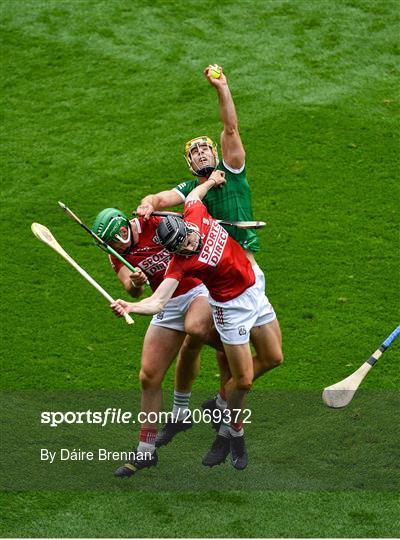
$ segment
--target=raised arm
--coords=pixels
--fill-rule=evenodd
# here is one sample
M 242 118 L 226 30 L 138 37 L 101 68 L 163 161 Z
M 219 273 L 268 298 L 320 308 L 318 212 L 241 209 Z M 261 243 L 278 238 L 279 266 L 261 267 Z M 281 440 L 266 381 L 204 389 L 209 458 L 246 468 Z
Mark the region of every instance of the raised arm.
M 168 190 L 154 194 L 150 194 L 143 198 L 138 207 L 136 211 L 138 215 L 142 216 L 146 219 L 148 219 L 152 212 L 179 205 L 183 203 L 182 199 L 176 191 L 172 190 Z
M 171 278 L 166 278 L 159 286 L 152 296 L 135 303 L 127 302 L 123 300 L 119 299 L 111 303 L 110 307 L 117 316 L 122 316 L 126 313 L 132 312 L 143 315 L 153 315 L 162 311 L 165 305 L 172 296 L 176 289 L 179 283 L 178 280 Z
M 224 128 L 221 134 L 221 147 L 223 159 L 227 165 L 234 169 L 238 169 L 242 168 L 245 162 L 245 153 L 238 129 L 238 124 L 236 111 L 232 96 L 229 88 L 227 80 L 221 68 L 221 76 L 217 79 L 211 77 L 210 70 L 213 66 L 209 65 L 204 71 L 204 75 L 212 86 L 216 89 L 218 95 L 220 115 Z

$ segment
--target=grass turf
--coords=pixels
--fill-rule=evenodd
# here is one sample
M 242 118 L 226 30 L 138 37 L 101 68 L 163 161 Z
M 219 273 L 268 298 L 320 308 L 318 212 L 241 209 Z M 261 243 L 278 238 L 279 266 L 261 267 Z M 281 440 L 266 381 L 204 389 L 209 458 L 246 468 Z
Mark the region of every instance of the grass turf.
M 56 202 L 61 199 L 89 223 L 104 206 L 117 206 L 129 212 L 145 194 L 163 189 L 188 176 L 182 155 L 184 141 L 203 132 L 217 139 L 220 131 L 216 97 L 200 73 L 209 62 L 219 62 L 226 70 L 238 110 L 241 134 L 247 151 L 248 178 L 252 186 L 255 217 L 269 222 L 261 234 L 263 250 L 257 259 L 266 272 L 268 293 L 281 321 L 284 340 L 285 364 L 256 383 L 256 389 L 318 389 L 347 375 L 365 360 L 397 323 L 398 307 L 398 102 L 398 5 L 394 2 L 357 1 L 313 2 L 203 2 L 201 11 L 195 2 L 181 2 L 3 1 L 1 7 L 3 120 L 2 125 L 2 207 L 3 261 L 1 267 L 3 353 L 2 388 L 7 389 L 62 389 L 137 388 L 141 342 L 148 320 L 137 317 L 134 330 L 111 317 L 102 299 L 52 252 L 32 237 L 29 223 L 39 221 L 50 227 L 61 244 L 115 297 L 122 293 L 102 253 L 91 247 L 91 241 L 63 216 Z M 399 497 L 392 493 L 287 493 L 163 493 L 157 494 L 129 493 L 7 493 L 3 535 L 143 536 L 398 536 L 394 514 Z M 363 388 L 394 389 L 399 387 L 398 348 L 395 344 L 363 384 Z M 196 389 L 215 389 L 216 369 L 212 353 L 206 350 Z M 166 388 L 172 388 L 173 370 L 167 376 Z

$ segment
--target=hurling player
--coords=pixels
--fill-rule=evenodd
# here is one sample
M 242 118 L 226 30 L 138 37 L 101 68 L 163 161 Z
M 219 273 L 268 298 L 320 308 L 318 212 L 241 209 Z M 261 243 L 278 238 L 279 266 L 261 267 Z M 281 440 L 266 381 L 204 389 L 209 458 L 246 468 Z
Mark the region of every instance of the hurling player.
M 253 360 L 249 343 L 251 330 L 257 329 L 258 341 L 261 348 L 265 348 L 269 337 L 269 326 L 277 317 L 264 292 L 264 284 L 257 277 L 249 258 L 239 244 L 229 236 L 225 229 L 214 220 L 201 201 L 210 190 L 226 183 L 224 171 L 214 172 L 188 195 L 185 202 L 184 219 L 173 216 L 163 218 L 157 228 L 158 239 L 173 256 L 167 268 L 163 281 L 152 296 L 136 303 L 117 300 L 110 305 L 118 316 L 131 312 L 141 314 L 155 314 L 163 309 L 183 279 L 189 276 L 198 278 L 207 286 L 215 324 L 222 341 L 232 377 L 226 386 L 227 408 L 217 435 L 210 450 L 203 458 L 203 464 L 210 467 L 223 463 L 230 452 L 233 466 L 237 469 L 245 469 L 248 461 L 241 415 L 236 412 L 243 410 L 246 394 L 251 388 L 254 376 Z
M 185 369 L 187 384 L 190 389 L 196 374 L 197 359 L 203 342 L 222 348 L 218 335 L 213 327 L 211 313 L 207 297 L 209 292 L 197 277 L 185 276 L 174 291 L 171 298 L 151 320 L 144 339 L 139 376 L 142 390 L 141 399 L 141 412 L 160 412 L 162 403 L 162 390 L 161 385 L 166 372 L 180 349 L 180 361 Z M 167 250 L 158 240 L 155 232 L 162 218 L 152 217 L 147 220 L 141 217 L 129 221 L 124 213 L 114 208 L 106 208 L 99 213 L 91 229 L 138 270 L 134 274 L 116 258 L 110 254 L 110 261 L 119 279 L 128 293 L 133 297 L 139 297 L 143 292 L 146 280 L 154 292 L 162 281 L 171 256 Z M 157 464 L 156 439 L 157 432 L 155 424 L 146 421 L 141 424 L 138 448 L 132 454 L 138 453 L 142 456 L 152 456 L 144 459 L 134 459 L 115 470 L 115 475 L 121 477 L 131 476 L 136 470 L 150 467 Z M 180 406 L 174 410 L 175 417 L 180 420 L 185 419 L 189 398 L 181 397 Z M 180 432 L 191 427 L 191 421 L 176 423 Z

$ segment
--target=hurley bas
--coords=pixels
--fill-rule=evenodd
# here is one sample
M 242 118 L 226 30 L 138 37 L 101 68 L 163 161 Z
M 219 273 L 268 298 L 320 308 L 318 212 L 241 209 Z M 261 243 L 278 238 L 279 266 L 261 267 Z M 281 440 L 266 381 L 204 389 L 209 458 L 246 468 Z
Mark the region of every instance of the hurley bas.
M 47 461 L 51 464 L 55 462 L 55 460 L 62 461 L 119 461 L 124 460 L 128 462 L 132 460 L 142 460 L 151 459 L 151 453 L 147 452 L 121 451 L 122 452 L 114 451 L 110 451 L 101 447 L 96 451 L 88 451 L 80 449 L 72 449 L 62 448 L 57 451 L 50 451 L 49 449 L 41 448 L 40 451 L 40 461 Z

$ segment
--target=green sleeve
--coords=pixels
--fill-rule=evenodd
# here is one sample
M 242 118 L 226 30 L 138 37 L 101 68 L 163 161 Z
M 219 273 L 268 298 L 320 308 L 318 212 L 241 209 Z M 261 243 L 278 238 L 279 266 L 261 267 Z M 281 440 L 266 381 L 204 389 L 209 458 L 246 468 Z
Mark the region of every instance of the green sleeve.
M 174 188 L 172 189 L 180 193 L 184 198 L 185 199 L 194 188 L 198 185 L 198 181 L 196 180 L 191 180 L 183 182 Z
M 225 165 L 223 161 L 223 159 L 221 159 L 217 167 L 217 171 L 218 170 L 224 171 L 227 175 L 229 175 L 230 179 L 235 180 L 242 180 L 242 179 L 246 180 L 246 167 L 244 166 L 240 173 L 236 173 L 229 170 Z

